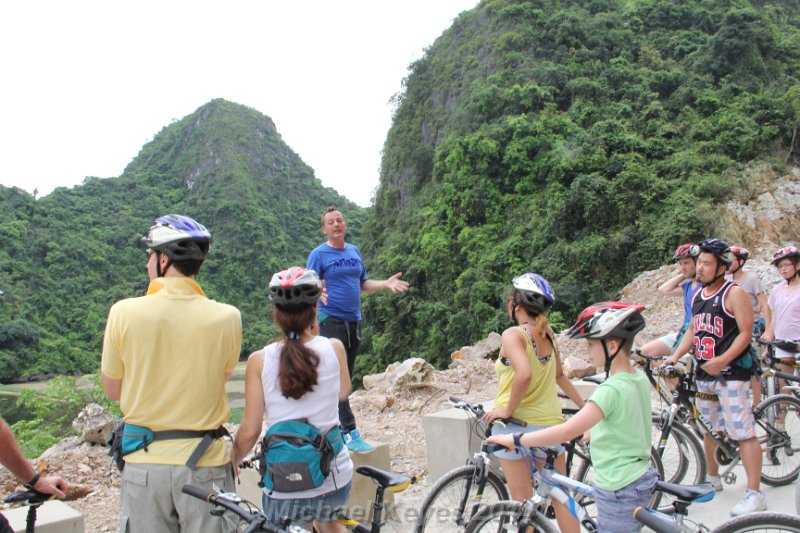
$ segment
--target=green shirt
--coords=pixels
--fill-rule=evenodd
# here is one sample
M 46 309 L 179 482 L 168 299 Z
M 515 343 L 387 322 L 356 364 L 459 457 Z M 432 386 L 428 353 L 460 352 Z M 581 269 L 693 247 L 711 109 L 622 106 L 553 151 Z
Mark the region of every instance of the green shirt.
M 633 374 L 623 372 L 615 373 L 597 388 L 590 398 L 604 413 L 604 418 L 594 426 L 591 432 L 591 453 L 592 463 L 595 470 L 594 483 L 603 490 L 616 491 L 632 483 L 646 472 L 650 465 L 650 452 L 652 440 L 651 402 L 649 392 L 649 384 L 643 373 L 637 371 Z

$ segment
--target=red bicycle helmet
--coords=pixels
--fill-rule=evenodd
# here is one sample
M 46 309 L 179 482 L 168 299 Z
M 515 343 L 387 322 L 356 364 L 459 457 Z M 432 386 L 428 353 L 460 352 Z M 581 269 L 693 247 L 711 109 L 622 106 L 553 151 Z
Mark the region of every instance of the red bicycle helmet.
M 612 338 L 632 338 L 645 327 L 645 320 L 641 313 L 646 307 L 642 305 L 620 302 L 611 302 L 607 301 L 594 304 L 584 309 L 578 316 L 574 325 L 564 333 L 571 338 L 603 339 Z
M 800 250 L 796 247 L 791 245 L 782 248 L 775 252 L 772 259 L 772 264 L 777 266 L 778 262 L 785 258 L 797 257 L 800 258 Z
M 700 250 L 698 246 L 691 243 L 687 243 L 678 247 L 674 254 L 672 258 L 673 261 L 676 262 L 680 259 L 688 257 L 695 259 L 699 256 Z
M 730 249 L 734 256 L 745 261 L 749 260 L 750 254 L 749 250 L 743 247 L 731 246 Z

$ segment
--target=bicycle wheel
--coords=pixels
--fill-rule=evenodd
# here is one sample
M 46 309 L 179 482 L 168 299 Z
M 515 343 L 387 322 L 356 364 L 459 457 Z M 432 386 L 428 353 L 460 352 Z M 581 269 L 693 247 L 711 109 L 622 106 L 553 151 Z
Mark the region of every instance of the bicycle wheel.
M 698 484 L 704 481 L 706 476 L 706 461 L 702 445 L 691 430 L 677 420 L 673 420 L 670 433 L 667 440 L 666 446 L 660 458 L 663 466 L 664 475 L 663 480 L 672 483 Z M 653 413 L 653 445 L 657 450 L 661 435 L 661 419 L 660 414 Z
M 477 468 L 472 465 L 465 465 L 447 473 L 438 480 L 431 488 L 426 495 L 421 506 L 419 518 L 415 527 L 415 533 L 448 532 L 464 532 L 474 505 L 478 503 L 482 506 L 508 499 L 508 491 L 502 479 L 492 471 L 487 470 L 487 480 L 483 494 L 479 497 L 477 493 Z
M 763 452 L 761 478 L 764 483 L 773 486 L 787 485 L 797 479 L 800 468 L 800 401 L 792 395 L 784 394 L 779 394 L 762 401 L 756 408 L 756 434 Z
M 746 533 L 767 532 L 773 533 L 787 532 L 800 533 L 800 517 L 781 513 L 759 512 L 739 516 L 724 523 L 711 531 L 711 533 Z
M 581 462 L 577 469 L 573 479 L 591 485 L 593 477 L 593 469 L 590 458 Z M 581 494 L 575 494 L 574 497 L 576 501 L 587 513 L 593 519 L 597 520 L 597 513 L 593 497 Z M 650 458 L 651 466 L 655 469 L 658 474 L 658 479 L 663 479 L 664 474 L 662 462 L 654 448 L 651 448 L 651 454 Z M 661 500 L 663 493 L 659 491 L 655 491 L 652 496 L 648 506 L 650 508 L 656 508 Z
M 467 533 L 512 532 L 516 531 L 522 533 L 558 533 L 557 527 L 540 513 L 530 508 L 526 510 L 523 503 L 512 501 L 501 501 L 486 507 L 482 507 L 468 524 Z

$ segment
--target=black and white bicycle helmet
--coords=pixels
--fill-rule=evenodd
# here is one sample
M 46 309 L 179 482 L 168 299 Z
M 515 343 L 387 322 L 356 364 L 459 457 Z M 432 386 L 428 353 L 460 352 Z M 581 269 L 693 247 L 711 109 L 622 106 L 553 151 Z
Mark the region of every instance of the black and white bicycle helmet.
M 201 260 L 205 259 L 209 251 L 211 239 L 211 234 L 205 227 L 190 217 L 174 214 L 158 217 L 139 242 L 144 249 L 165 253 L 172 261 L 180 261 L 192 259 Z
M 292 307 L 306 305 L 314 305 L 318 300 L 322 292 L 322 282 L 315 271 L 296 266 L 274 274 L 269 285 L 269 298 L 274 304 L 286 307 Z
M 646 308 L 642 305 L 620 302 L 610 302 L 606 301 L 594 304 L 584 309 L 578 316 L 574 325 L 564 332 L 568 337 L 579 339 L 583 338 L 600 340 L 610 338 L 619 338 L 623 339 L 632 338 L 645 327 L 645 320 L 641 312 Z

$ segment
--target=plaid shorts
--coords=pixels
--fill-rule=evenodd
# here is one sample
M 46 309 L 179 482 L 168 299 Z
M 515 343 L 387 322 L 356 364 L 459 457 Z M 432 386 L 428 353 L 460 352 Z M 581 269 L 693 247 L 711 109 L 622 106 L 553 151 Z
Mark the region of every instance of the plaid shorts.
M 755 419 L 752 411 L 751 394 L 751 381 L 728 380 L 724 381 L 712 380 L 697 380 L 696 384 L 698 393 L 716 395 L 718 399 L 714 400 L 695 398 L 695 404 L 700 414 L 710 422 L 712 428 L 717 432 L 725 431 L 731 439 L 738 441 L 748 440 L 755 437 Z

